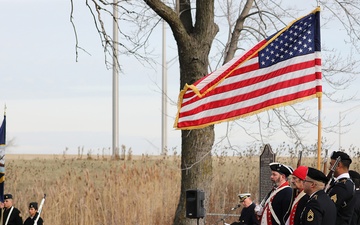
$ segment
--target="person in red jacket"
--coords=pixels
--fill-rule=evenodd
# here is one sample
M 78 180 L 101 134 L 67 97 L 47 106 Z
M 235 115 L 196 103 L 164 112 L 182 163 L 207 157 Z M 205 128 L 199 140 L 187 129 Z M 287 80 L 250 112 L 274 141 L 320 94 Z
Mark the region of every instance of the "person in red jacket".
M 306 177 L 308 171 L 308 167 L 304 166 L 299 166 L 294 170 L 292 174 L 291 185 L 294 188 L 293 193 L 293 197 L 292 204 L 291 208 L 288 213 L 288 218 L 285 224 L 288 225 L 299 225 L 300 223 L 300 217 L 305 205 L 309 199 L 309 196 L 304 192 L 303 181 Z
M 289 186 L 288 177 L 294 170 L 289 166 L 275 162 L 269 164 L 271 170 L 271 174 L 270 178 L 274 185 L 274 187 L 270 193 L 263 206 L 260 204 L 255 207 L 255 211 L 260 217 L 260 225 L 284 225 L 287 218 L 287 213 L 291 206 L 291 203 L 293 192 L 292 188 Z

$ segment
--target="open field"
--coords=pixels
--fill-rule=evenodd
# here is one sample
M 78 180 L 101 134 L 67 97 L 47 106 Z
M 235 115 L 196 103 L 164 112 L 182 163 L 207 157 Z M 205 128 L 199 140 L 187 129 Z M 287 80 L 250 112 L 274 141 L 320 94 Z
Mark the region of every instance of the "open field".
M 46 224 L 57 225 L 68 224 L 85 225 L 152 224 L 172 224 L 174 213 L 176 209 L 180 193 L 180 186 L 181 176 L 179 156 L 132 156 L 131 160 L 114 160 L 104 157 L 82 157 L 67 155 L 6 155 L 6 169 L 5 192 L 13 194 L 16 207 L 20 208 L 24 220 L 28 216 L 27 209 L 29 202 L 34 201 L 40 202 L 45 192 L 47 196 L 42 215 Z M 258 196 L 259 174 L 259 157 L 214 157 L 214 178 L 211 193 L 205 193 L 205 199 L 210 202 L 206 213 L 224 214 L 229 212 L 231 208 L 238 204 L 237 194 L 241 192 L 250 192 L 255 200 Z M 221 215 L 209 215 L 200 223 L 213 224 L 220 219 Z M 303 159 L 303 165 L 316 167 L 316 158 Z M 283 159 L 279 158 L 277 161 L 294 166 L 296 165 L 296 159 L 287 158 Z M 359 159 L 354 159 L 352 169 L 359 170 Z M 226 222 L 233 222 L 237 217 L 228 217 Z M 240 212 L 239 208 L 236 213 Z

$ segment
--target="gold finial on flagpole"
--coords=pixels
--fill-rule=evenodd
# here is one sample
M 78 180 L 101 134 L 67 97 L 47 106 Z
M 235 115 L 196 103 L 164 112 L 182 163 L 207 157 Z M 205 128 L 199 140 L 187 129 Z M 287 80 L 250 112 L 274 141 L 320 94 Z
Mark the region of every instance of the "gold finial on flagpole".
M 5 103 L 4 108 L 4 116 L 6 116 L 6 110 L 7 108 Z

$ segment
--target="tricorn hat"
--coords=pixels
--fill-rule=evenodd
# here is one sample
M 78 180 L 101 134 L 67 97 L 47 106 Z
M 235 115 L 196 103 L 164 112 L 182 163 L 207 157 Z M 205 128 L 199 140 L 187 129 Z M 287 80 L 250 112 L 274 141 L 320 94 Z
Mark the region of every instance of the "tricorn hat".
M 278 172 L 285 175 L 287 178 L 291 173 L 292 175 L 293 170 L 292 167 L 282 164 L 275 162 L 269 164 L 271 170 L 274 171 Z

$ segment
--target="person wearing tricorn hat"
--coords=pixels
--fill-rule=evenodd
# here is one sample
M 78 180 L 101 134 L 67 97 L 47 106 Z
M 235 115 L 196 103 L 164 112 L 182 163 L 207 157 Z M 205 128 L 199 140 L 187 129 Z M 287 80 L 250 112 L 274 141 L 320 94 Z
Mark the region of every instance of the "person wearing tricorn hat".
M 259 225 L 259 222 L 254 211 L 255 205 L 251 198 L 251 194 L 249 193 L 238 194 L 239 200 L 240 202 L 243 207 L 241 213 L 239 220 L 239 222 L 234 222 L 230 224 L 232 225 Z
M 3 221 L 3 225 L 23 225 L 23 223 L 20 211 L 16 208 L 13 205 L 13 196 L 10 194 L 5 194 L 4 197 L 4 209 L 2 221 Z
M 303 181 L 304 185 L 303 184 L 304 192 L 309 195 L 309 199 L 304 208 L 302 214 L 301 212 L 300 224 L 305 225 L 335 225 L 336 219 L 336 208 L 329 197 L 324 191 L 324 187 L 328 180 L 324 173 L 314 168 L 309 167 L 308 170 L 307 175 Z
M 309 196 L 304 192 L 303 187 L 303 180 L 305 180 L 307 174 L 308 168 L 309 167 L 303 166 L 299 166 L 293 171 L 291 181 L 290 183 L 293 188 L 293 197 L 291 207 L 289 211 L 287 213 L 288 218 L 285 224 L 288 225 L 299 225 L 300 223 L 300 217 L 305 205 L 307 202 L 309 198 Z
M 284 225 L 286 220 L 287 220 L 286 213 L 289 209 L 291 205 L 292 193 L 292 189 L 289 185 L 287 178 L 294 170 L 289 166 L 275 162 L 269 164 L 271 170 L 271 174 L 270 179 L 274 183 L 274 187 L 268 195 L 266 199 L 263 200 L 264 204 L 257 205 L 255 211 L 260 217 L 260 225 Z
M 39 217 L 37 221 L 37 225 L 43 225 L 43 219 L 40 217 L 39 216 L 38 211 L 38 203 L 36 202 L 31 202 L 29 205 L 29 212 L 30 216 L 25 220 L 24 225 L 32 225 L 36 224 L 34 223 L 36 219 Z
M 355 185 L 355 193 L 354 197 L 355 201 L 354 212 L 352 216 L 351 223 L 351 225 L 360 225 L 360 174 L 357 172 L 353 170 L 349 170 L 349 174 Z
M 348 225 L 350 224 L 355 205 L 355 200 L 352 199 L 355 193 L 355 186 L 353 182 L 350 178 L 349 172 L 349 168 L 352 161 L 348 154 L 344 152 L 338 151 L 334 151 L 331 156 L 330 168 L 334 165 L 337 158 L 340 157 L 340 160 L 334 171 L 334 179 L 331 186 L 326 192 L 330 198 L 335 204 L 337 211 L 336 225 Z

